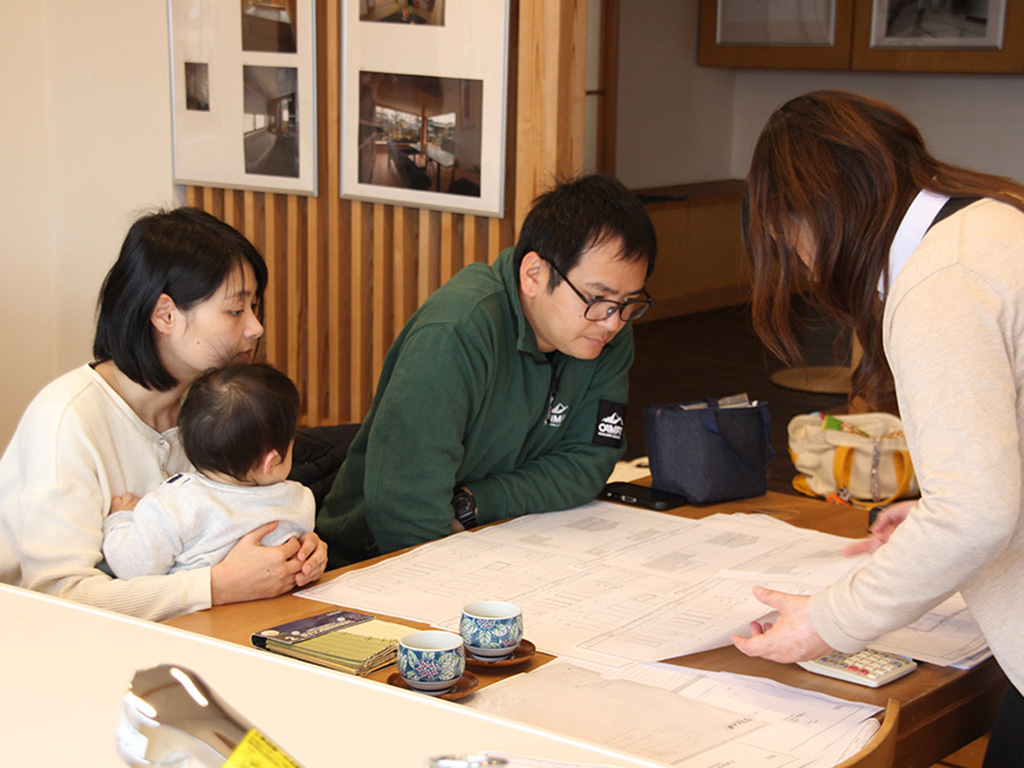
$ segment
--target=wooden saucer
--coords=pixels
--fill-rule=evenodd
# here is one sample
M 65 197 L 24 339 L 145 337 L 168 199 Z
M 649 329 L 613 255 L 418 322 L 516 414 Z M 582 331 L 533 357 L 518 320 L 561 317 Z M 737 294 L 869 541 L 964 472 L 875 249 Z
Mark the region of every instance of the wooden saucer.
M 455 682 L 454 687 L 437 691 L 427 691 L 415 689 L 397 672 L 391 674 L 387 679 L 387 684 L 408 690 L 433 696 L 447 700 L 457 700 L 469 695 L 476 690 L 479 684 L 478 678 L 472 673 L 467 671 Z
M 521 664 L 532 658 L 536 651 L 535 645 L 530 641 L 524 638 L 516 648 L 512 655 L 501 659 L 492 660 L 476 657 L 467 649 L 466 658 L 466 665 L 489 668 L 513 666 Z

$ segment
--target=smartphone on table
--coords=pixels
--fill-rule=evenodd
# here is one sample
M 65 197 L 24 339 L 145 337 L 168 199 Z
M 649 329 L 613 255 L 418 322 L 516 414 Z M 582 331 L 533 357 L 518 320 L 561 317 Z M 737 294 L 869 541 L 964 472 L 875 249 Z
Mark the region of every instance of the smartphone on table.
M 606 485 L 599 494 L 599 498 L 635 505 L 657 510 L 667 510 L 688 504 L 684 496 L 629 482 L 613 482 Z

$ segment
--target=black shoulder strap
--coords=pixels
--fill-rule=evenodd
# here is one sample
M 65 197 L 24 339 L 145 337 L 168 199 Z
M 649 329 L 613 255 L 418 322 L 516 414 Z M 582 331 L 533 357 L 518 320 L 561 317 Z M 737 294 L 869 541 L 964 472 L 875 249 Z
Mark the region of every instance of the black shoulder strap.
M 982 198 L 978 196 L 972 196 L 970 197 L 960 197 L 950 198 L 943 206 L 936 215 L 929 226 L 929 229 L 942 220 L 950 216 Z

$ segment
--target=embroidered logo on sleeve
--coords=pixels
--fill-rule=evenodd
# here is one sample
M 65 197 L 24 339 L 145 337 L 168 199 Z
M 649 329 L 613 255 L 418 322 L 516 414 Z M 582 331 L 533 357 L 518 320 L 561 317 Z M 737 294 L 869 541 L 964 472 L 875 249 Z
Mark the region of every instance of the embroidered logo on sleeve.
M 597 445 L 603 445 L 615 447 L 621 446 L 624 432 L 624 422 L 626 410 L 626 404 L 600 400 L 599 405 L 595 432 L 592 442 Z

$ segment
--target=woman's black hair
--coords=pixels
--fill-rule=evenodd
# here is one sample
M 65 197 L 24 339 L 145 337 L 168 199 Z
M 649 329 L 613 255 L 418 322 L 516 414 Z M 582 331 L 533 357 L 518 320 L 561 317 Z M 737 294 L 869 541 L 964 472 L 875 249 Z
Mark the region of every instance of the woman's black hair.
M 132 380 L 151 390 L 168 391 L 179 383 L 159 359 L 150 315 L 161 293 L 168 295 L 179 309 L 186 311 L 212 296 L 237 269 L 247 263 L 252 266 L 256 278 L 255 294 L 258 304 L 257 314 L 261 317 L 263 294 L 269 277 L 265 261 L 253 245 L 236 229 L 205 212 L 194 208 L 184 207 L 146 215 L 136 220 L 127 233 L 118 258 L 106 276 L 98 299 L 98 316 L 92 354 L 97 362 L 111 361 Z
M 646 260 L 646 273 L 649 277 L 654 268 L 656 253 L 656 237 L 653 225 L 643 204 L 615 178 L 607 175 L 596 174 L 577 178 L 561 183 L 536 199 L 523 224 L 513 257 L 516 275 L 523 258 L 530 252 L 535 252 L 555 266 L 562 274 L 566 274 L 577 264 L 584 253 L 607 240 L 618 240 L 621 244 L 621 258 L 628 261 Z M 549 283 L 552 290 L 562 279 L 552 270 Z
M 182 406 L 179 422 L 183 445 L 188 458 L 197 469 L 221 473 L 244 481 L 271 451 L 276 451 L 282 459 L 286 456 L 296 432 L 300 403 L 299 392 L 288 376 L 269 365 L 261 363 L 232 363 L 222 368 L 207 371 L 192 384 Z

